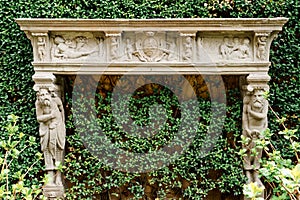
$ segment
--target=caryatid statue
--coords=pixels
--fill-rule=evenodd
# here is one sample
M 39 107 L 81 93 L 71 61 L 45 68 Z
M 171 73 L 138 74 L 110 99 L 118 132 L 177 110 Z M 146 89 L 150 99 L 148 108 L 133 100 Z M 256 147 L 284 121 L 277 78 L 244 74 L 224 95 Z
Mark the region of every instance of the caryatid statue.
M 41 87 L 37 93 L 36 110 L 37 119 L 40 125 L 39 129 L 39 133 L 41 138 L 40 142 L 41 144 L 41 149 L 44 154 L 44 157 L 46 170 L 49 176 L 49 181 L 46 185 L 53 185 L 62 186 L 62 179 L 61 172 L 57 170 L 57 163 L 63 163 L 66 131 L 64 121 L 64 112 L 63 105 L 61 100 L 50 87 Z
M 242 121 L 243 119 L 243 135 L 247 138 L 249 138 L 249 142 L 242 147 L 246 149 L 246 154 L 244 157 L 244 169 L 249 182 L 257 182 L 258 186 L 263 186 L 263 185 L 258 176 L 258 169 L 260 168 L 260 164 L 259 160 L 261 159 L 262 153 L 262 149 L 256 147 L 255 140 L 262 137 L 261 132 L 267 129 L 267 125 L 268 123 L 267 119 L 268 105 L 268 101 L 264 97 L 264 90 L 260 89 L 254 89 L 252 92 L 244 97 L 244 103 Z M 252 149 L 256 149 L 257 154 L 253 156 Z

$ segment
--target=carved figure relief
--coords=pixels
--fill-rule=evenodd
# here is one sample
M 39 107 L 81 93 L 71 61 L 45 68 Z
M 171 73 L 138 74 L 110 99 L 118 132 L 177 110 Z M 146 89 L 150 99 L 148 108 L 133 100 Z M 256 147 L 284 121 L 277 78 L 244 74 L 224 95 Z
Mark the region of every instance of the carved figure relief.
M 223 43 L 219 46 L 220 56 L 221 54 L 222 59 L 227 60 L 231 59 L 236 60 L 240 60 L 249 59 L 251 55 L 250 46 L 250 39 L 247 37 L 245 37 L 241 39 L 238 37 L 230 38 L 225 36 L 223 39 Z
M 237 53 L 237 58 L 244 59 L 249 58 L 250 56 L 250 46 L 249 48 L 250 43 L 250 39 L 246 37 L 247 38 L 243 38 L 242 40 L 242 44 L 240 46 L 239 45 L 237 49 L 238 55 Z
M 175 61 L 177 60 L 176 53 L 177 45 L 176 47 L 175 39 L 173 39 L 169 42 L 167 42 L 167 47 L 168 45 L 166 53 L 168 54 L 167 59 L 169 61 Z
M 40 37 L 37 37 L 37 47 L 38 57 L 40 61 L 45 61 L 46 55 L 46 38 L 42 36 L 38 36 Z
M 99 50 L 96 46 L 92 48 L 88 47 L 87 42 L 88 44 L 88 38 L 84 36 L 77 36 L 74 38 L 65 38 L 62 36 L 58 35 L 54 37 L 53 58 L 56 58 L 60 60 L 71 59 L 75 59 L 85 57 L 90 55 L 96 52 L 99 52 Z
M 229 41 L 229 37 L 224 37 L 223 42 L 220 46 L 220 51 L 222 58 L 227 60 L 228 58 L 229 60 L 230 50 L 232 47 L 232 46 Z
M 133 44 L 130 38 L 127 38 L 126 40 L 126 44 L 125 53 L 127 57 L 127 58 L 130 62 L 132 60 L 132 56 L 134 52 L 134 49 Z
M 244 97 L 244 103 L 242 121 L 243 119 L 243 134 L 246 138 L 250 138 L 248 144 L 243 145 L 243 147 L 246 151 L 246 155 L 244 158 L 244 169 L 249 182 L 257 182 L 261 186 L 263 185 L 258 176 L 258 170 L 260 167 L 259 159 L 260 161 L 262 154 L 262 149 L 256 148 L 255 139 L 262 137 L 261 132 L 267 129 L 267 122 L 268 102 L 263 96 L 264 91 L 261 89 L 254 89 L 254 91 Z M 253 155 L 251 151 L 254 147 L 258 153 L 257 155 Z
M 261 60 L 265 60 L 267 55 L 266 54 L 266 48 L 268 47 L 266 47 L 268 36 L 267 38 L 267 34 L 263 34 L 257 37 L 257 50 L 256 54 L 257 58 Z
M 100 58 L 104 57 L 105 48 L 104 47 L 104 38 L 100 37 L 95 38 L 97 39 L 98 49 L 98 53 L 99 57 L 102 57 Z
M 49 181 L 46 185 L 53 186 L 62 186 L 62 179 L 61 172 L 57 170 L 57 163 L 63 163 L 63 153 L 65 145 L 65 139 L 66 133 L 64 121 L 64 111 L 61 99 L 55 94 L 54 90 L 47 87 L 41 87 L 37 93 L 36 110 L 37 119 L 40 125 L 39 128 L 39 132 L 41 139 L 40 141 L 41 145 L 41 149 L 44 154 L 45 166 L 47 173 L 49 176 Z
M 192 42 L 192 38 L 189 36 L 187 36 L 183 45 L 183 51 L 184 49 L 183 56 L 183 60 L 186 61 L 190 61 L 192 58 L 192 46 L 193 48 Z
M 111 44 L 110 55 L 112 60 L 114 60 L 118 59 L 119 55 L 118 57 L 118 49 L 119 47 L 118 38 L 114 36 L 112 37 L 111 38 Z

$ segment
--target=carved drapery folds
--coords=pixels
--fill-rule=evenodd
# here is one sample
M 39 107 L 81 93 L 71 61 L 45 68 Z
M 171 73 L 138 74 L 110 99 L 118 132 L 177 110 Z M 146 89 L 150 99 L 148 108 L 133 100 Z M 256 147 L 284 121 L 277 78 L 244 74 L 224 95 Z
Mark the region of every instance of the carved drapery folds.
M 263 92 L 268 90 L 267 84 L 270 78 L 267 74 L 270 66 L 269 53 L 271 42 L 287 21 L 287 18 L 259 19 L 134 19 L 130 20 L 122 19 L 92 19 L 16 19 L 18 23 L 32 43 L 34 60 L 33 64 L 35 72 L 33 79 L 35 83 L 34 89 L 37 93 L 37 118 L 40 124 L 41 144 L 45 159 L 45 167 L 47 172 L 52 179 L 44 188 L 44 194 L 50 199 L 63 197 L 63 189 L 61 175 L 57 170 L 56 162 L 62 162 L 65 138 L 64 115 L 62 103 L 63 99 L 59 94 L 63 89 L 62 85 L 57 83 L 55 75 L 93 74 L 126 74 L 131 73 L 143 75 L 156 74 L 160 75 L 173 73 L 188 74 L 248 75 L 245 90 L 243 116 L 243 134 L 251 139 L 260 136 L 259 132 L 263 131 L 267 126 L 267 120 L 266 115 L 268 102 L 261 97 Z M 257 175 L 259 153 L 258 157 L 245 156 L 244 169 L 249 181 L 261 183 Z M 255 143 L 250 143 L 243 148 L 255 147 Z

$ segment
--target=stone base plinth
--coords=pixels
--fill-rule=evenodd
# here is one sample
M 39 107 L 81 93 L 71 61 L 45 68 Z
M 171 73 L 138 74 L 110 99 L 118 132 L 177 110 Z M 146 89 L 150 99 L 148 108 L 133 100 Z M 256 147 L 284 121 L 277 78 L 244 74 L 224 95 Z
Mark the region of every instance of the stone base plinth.
M 53 200 L 60 199 L 64 199 L 64 188 L 63 186 L 59 186 L 53 185 L 55 186 L 44 186 L 43 191 L 43 195 L 48 198 L 46 199 Z

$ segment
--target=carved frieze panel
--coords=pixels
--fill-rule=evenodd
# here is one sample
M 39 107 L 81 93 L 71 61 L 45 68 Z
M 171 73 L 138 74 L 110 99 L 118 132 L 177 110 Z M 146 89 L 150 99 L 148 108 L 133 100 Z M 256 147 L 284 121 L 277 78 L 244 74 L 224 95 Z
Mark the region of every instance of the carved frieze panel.
M 247 62 L 255 60 L 263 61 L 267 59 L 268 55 L 268 45 L 267 47 L 268 34 L 264 33 L 255 34 L 255 38 L 251 34 L 233 35 L 210 35 L 206 36 L 200 33 L 196 38 L 193 34 L 185 34 L 174 31 L 150 31 L 132 32 L 111 33 L 93 32 L 64 32 L 38 33 L 33 33 L 34 39 L 35 62 L 40 62 L 80 62 L 172 62 Z
M 256 61 L 260 62 L 268 60 L 269 52 L 269 33 L 248 33 L 236 34 L 196 33 L 183 33 L 176 31 L 125 31 L 123 32 L 109 33 L 99 32 L 60 32 L 40 33 L 32 33 L 35 59 L 36 62 L 60 62 L 64 63 L 69 62 L 83 62 L 87 63 L 94 62 L 98 63 L 113 62 L 174 62 L 221 62 L 244 63 Z
M 197 39 L 198 57 L 198 62 L 206 61 L 209 56 L 210 61 L 221 62 L 250 62 L 254 60 L 253 51 L 254 53 L 253 37 L 250 32 L 249 34 L 213 34 L 209 35 L 199 34 Z
M 101 60 L 106 60 L 106 46 L 104 34 L 101 32 L 94 33 L 92 32 L 50 32 L 50 57 L 53 62 L 76 62 L 80 61 L 87 62 Z
M 194 34 L 181 34 L 177 31 L 145 31 L 135 32 L 129 31 L 127 32 L 114 33 L 92 32 L 50 32 L 49 37 L 37 37 L 38 42 L 34 45 L 38 53 L 36 61 L 39 62 L 46 62 L 45 56 L 49 56 L 51 62 L 60 62 L 64 63 L 69 62 L 83 62 L 87 63 L 92 62 L 170 62 L 193 62 L 196 46 Z M 48 46 L 46 49 L 46 41 L 49 40 Z
M 37 71 L 54 71 L 58 73 L 73 72 L 80 70 L 85 73 L 91 73 L 104 70 L 113 73 L 124 73 L 129 66 L 144 66 L 140 69 L 146 73 L 150 71 L 161 71 L 159 63 L 166 63 L 175 70 L 191 73 L 201 70 L 201 72 L 214 73 L 217 69 L 218 73 L 229 74 L 233 72 L 237 74 L 245 74 L 256 71 L 267 73 L 269 65 L 269 51 L 271 43 L 277 33 L 281 31 L 287 19 L 283 18 L 241 19 L 139 19 L 122 19 L 17 19 L 17 22 L 33 44 L 34 66 Z M 211 66 L 218 66 L 213 70 Z M 123 69 L 120 67 L 128 67 Z

